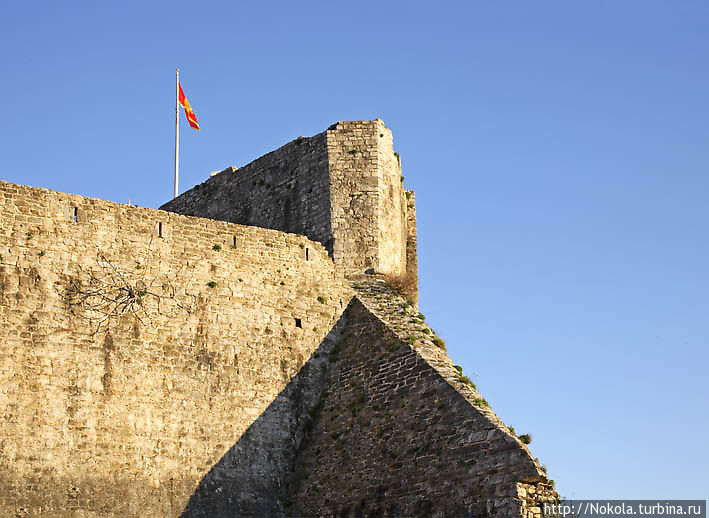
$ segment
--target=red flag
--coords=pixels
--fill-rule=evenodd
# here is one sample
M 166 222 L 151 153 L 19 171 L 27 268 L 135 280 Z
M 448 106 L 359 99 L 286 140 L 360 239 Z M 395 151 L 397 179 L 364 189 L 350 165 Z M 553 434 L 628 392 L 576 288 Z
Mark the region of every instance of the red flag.
M 194 112 L 191 107 L 189 102 L 186 98 L 184 94 L 181 86 L 178 81 L 179 96 L 178 97 L 180 105 L 183 107 L 188 121 L 190 125 L 193 129 L 199 130 L 200 128 L 198 123 Z

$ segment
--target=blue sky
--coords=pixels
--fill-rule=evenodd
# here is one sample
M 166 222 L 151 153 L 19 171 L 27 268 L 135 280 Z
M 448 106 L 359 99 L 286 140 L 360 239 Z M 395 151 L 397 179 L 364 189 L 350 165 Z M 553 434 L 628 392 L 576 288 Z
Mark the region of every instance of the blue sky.
M 196 133 L 181 119 L 181 191 L 203 181 L 211 171 L 242 165 L 296 137 L 318 133 L 337 120 L 382 118 L 393 131 L 408 187 L 417 192 L 421 309 L 447 343 L 450 356 L 472 377 L 498 414 L 519 432 L 533 434 L 532 451 L 546 464 L 562 495 L 577 498 L 707 498 L 709 405 L 706 369 L 709 359 L 709 203 L 709 4 L 703 1 L 491 2 L 364 2 L 245 3 L 241 2 L 6 2 L 0 39 L 2 126 L 0 130 L 0 179 L 155 208 L 171 197 L 174 135 L 174 69 L 180 67 L 182 84 L 203 129 Z

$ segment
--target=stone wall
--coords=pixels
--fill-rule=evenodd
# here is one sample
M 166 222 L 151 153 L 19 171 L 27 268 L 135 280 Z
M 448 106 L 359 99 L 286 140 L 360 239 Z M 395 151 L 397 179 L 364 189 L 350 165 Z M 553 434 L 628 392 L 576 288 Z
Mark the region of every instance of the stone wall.
M 542 516 L 553 517 L 558 517 L 558 514 L 553 514 L 554 510 L 553 504 L 559 504 L 560 498 L 554 489 L 554 484 L 551 480 L 535 484 L 523 483 L 519 483 L 517 487 L 518 497 L 522 503 L 520 511 L 518 515 L 522 518 L 542 518 Z M 545 513 L 545 504 L 549 512 Z
M 239 169 L 229 168 L 164 205 L 162 209 L 182 214 L 300 233 L 324 245 L 340 269 L 348 273 L 361 273 L 369 269 L 400 275 L 406 271 L 408 223 L 399 156 L 393 152 L 392 132 L 379 119 L 372 121 L 340 121 L 324 132 L 309 138 L 301 137 Z
M 352 296 L 322 245 L 296 235 L 134 207 L 0 182 L 0 409 L 0 516 L 105 517 L 176 517 L 186 509 L 199 516 L 205 486 L 217 492 L 230 491 L 229 498 L 258 516 L 278 502 L 297 447 L 298 416 L 308 415 L 309 405 L 319 397 L 320 366 L 305 364 L 332 341 L 325 340 Z M 91 313 L 69 295 L 78 291 L 85 294 L 98 287 L 99 297 L 133 300 L 132 308 L 100 325 L 94 320 L 111 311 Z M 241 463 L 224 470 L 224 460 L 238 458 L 240 440 L 256 446 Z M 254 426 L 267 418 L 269 426 Z
M 418 286 L 418 253 L 416 213 L 416 204 L 414 191 L 408 190 L 405 192 L 407 207 L 407 227 L 406 256 L 406 275 L 410 278 L 410 282 L 415 286 Z M 412 299 L 414 306 L 418 307 L 418 291 L 412 294 Z
M 287 488 L 296 464 L 297 454 L 304 436 L 310 428 L 332 365 L 330 359 L 348 319 L 344 314 L 319 347 L 262 414 L 251 424 L 247 430 L 201 481 L 191 497 L 182 518 L 278 517 L 285 517 L 288 499 Z
M 330 192 L 326 132 L 309 138 L 301 137 L 259 158 L 239 169 L 231 167 L 209 178 L 204 182 L 185 192 L 175 199 L 163 205 L 161 209 L 182 214 L 302 234 L 325 245 L 332 252 L 332 229 L 330 223 Z
M 227 169 L 165 206 L 170 212 L 139 208 L 0 182 L 0 407 L 6 409 L 0 423 L 0 516 L 25 517 L 295 517 L 537 517 L 543 504 L 559 498 L 538 461 L 491 409 L 476 387 L 448 357 L 445 348 L 412 304 L 387 287 L 383 275 L 361 275 L 367 269 L 398 275 L 416 276 L 416 212 L 414 194 L 403 190 L 399 157 L 393 153 L 390 131 L 378 120 L 339 123 L 317 136 L 299 139 L 239 170 Z M 182 215 L 176 211 L 288 230 L 298 234 Z
M 379 138 L 377 148 L 378 158 L 379 185 L 378 196 L 379 212 L 378 217 L 379 241 L 379 263 L 377 270 L 383 273 L 398 275 L 404 274 L 408 270 L 406 248 L 409 231 L 408 226 L 410 221 L 407 217 L 407 209 L 400 155 L 394 151 L 391 132 L 382 121 L 376 120 L 374 128 Z
M 327 131 L 327 139 L 331 188 L 331 214 L 334 242 L 334 260 L 350 273 L 362 273 L 369 269 L 392 274 L 402 274 L 406 269 L 406 223 L 402 176 L 398 157 L 394 154 L 392 133 L 381 120 L 369 121 L 340 121 Z
M 494 413 L 475 387 L 450 361 L 443 346 L 413 308 L 378 280 L 370 277 L 355 280 L 358 293 L 346 314 L 348 324 L 336 349 L 336 361 L 309 436 L 302 444 L 291 486 L 287 509 L 293 517 L 385 517 L 422 516 L 459 518 L 484 516 L 497 517 L 519 516 L 523 508 L 536 510 L 540 503 L 534 488 L 546 486 L 546 475 L 524 445 Z M 544 498 L 553 496 L 553 490 L 540 491 Z

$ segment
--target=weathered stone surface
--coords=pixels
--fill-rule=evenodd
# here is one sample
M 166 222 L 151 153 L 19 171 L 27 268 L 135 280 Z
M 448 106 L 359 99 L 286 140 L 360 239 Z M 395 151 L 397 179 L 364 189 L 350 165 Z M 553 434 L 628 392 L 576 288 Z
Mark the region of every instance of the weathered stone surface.
M 406 252 L 406 274 L 411 277 L 413 285 L 418 286 L 417 246 L 417 233 L 416 214 L 415 195 L 414 191 L 408 190 L 405 192 L 407 207 L 407 229 Z M 412 300 L 415 306 L 418 306 L 418 289 L 412 295 Z
M 266 428 L 256 442 L 265 446 L 252 454 L 251 461 L 275 477 L 289 451 L 278 434 L 290 434 L 299 407 L 284 390 L 324 340 L 349 301 L 350 292 L 322 246 L 297 235 L 183 216 L 4 183 L 0 183 L 1 228 L 0 233 L 0 405 L 3 410 L 0 432 L 0 516 L 13 516 L 24 508 L 30 516 L 178 516 L 200 482 L 275 400 L 283 403 L 277 419 L 286 429 Z M 70 281 L 86 272 L 98 272 L 97 254 L 103 254 L 128 280 L 146 280 L 146 290 L 164 295 L 160 310 L 148 294 L 144 298 L 141 324 L 131 313 L 107 323 L 99 332 L 78 313 L 73 314 L 63 298 Z M 63 216 L 78 206 L 85 218 L 77 223 Z M 254 490 L 254 506 L 266 497 Z M 162 223 L 163 238 L 155 234 L 156 223 Z M 189 307 L 189 312 L 175 306 L 179 303 Z M 271 460 L 260 459 L 266 449 Z
M 305 234 L 310 239 L 323 243 L 338 266 L 349 273 L 361 273 L 370 268 L 397 275 L 407 271 L 407 237 L 412 233 L 406 228 L 409 221 L 399 158 L 394 152 L 392 133 L 379 119 L 372 121 L 340 121 L 324 132 L 309 138 L 301 137 L 237 170 L 230 168 L 163 205 L 162 209 L 178 213 Z
M 332 233 L 329 214 L 330 208 L 329 179 L 327 175 L 327 136 L 325 132 L 309 138 L 301 137 L 241 168 L 230 167 L 163 205 L 161 209 L 182 214 L 306 235 L 315 241 L 322 242 L 331 252 L 332 246 Z
M 527 449 L 492 411 L 474 386 L 456 369 L 442 347 L 434 344 L 432 331 L 405 300 L 392 292 L 380 279 L 364 276 L 351 279 L 358 294 L 346 313 L 348 323 L 337 346 L 337 359 L 312 429 L 299 454 L 289 499 L 291 516 L 370 516 L 387 517 L 410 516 L 459 517 L 474 516 L 519 516 L 523 505 L 539 501 L 534 498 L 523 500 L 518 494 L 519 480 L 526 480 L 530 488 L 547 478 Z
M 249 517 L 538 516 L 543 504 L 558 498 L 543 469 L 456 367 L 413 306 L 391 290 L 379 273 L 416 275 L 415 197 L 403 190 L 399 157 L 393 153 L 390 131 L 379 121 L 340 122 L 313 138 L 300 138 L 238 170 L 229 168 L 165 206 L 172 212 L 139 208 L 0 182 L 0 480 L 0 517 Z

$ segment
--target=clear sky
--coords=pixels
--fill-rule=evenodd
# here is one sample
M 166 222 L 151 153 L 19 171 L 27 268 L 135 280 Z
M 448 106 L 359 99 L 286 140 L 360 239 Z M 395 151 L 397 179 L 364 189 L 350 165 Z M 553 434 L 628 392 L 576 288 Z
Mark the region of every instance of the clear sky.
M 394 134 L 396 150 L 401 154 L 406 186 L 417 191 L 421 311 L 447 343 L 450 356 L 470 375 L 501 418 L 521 432 L 533 434 L 532 451 L 545 463 L 561 494 L 573 498 L 708 498 L 709 360 L 709 2 L 693 0 L 673 1 L 397 2 L 353 2 L 54 2 L 4 2 L 0 47 L 2 118 L 0 129 L 0 179 L 154 208 L 172 197 L 175 67 L 203 130 L 195 132 L 181 119 L 181 191 L 205 180 L 211 171 L 242 165 L 300 135 L 313 136 L 338 120 L 382 118 Z

